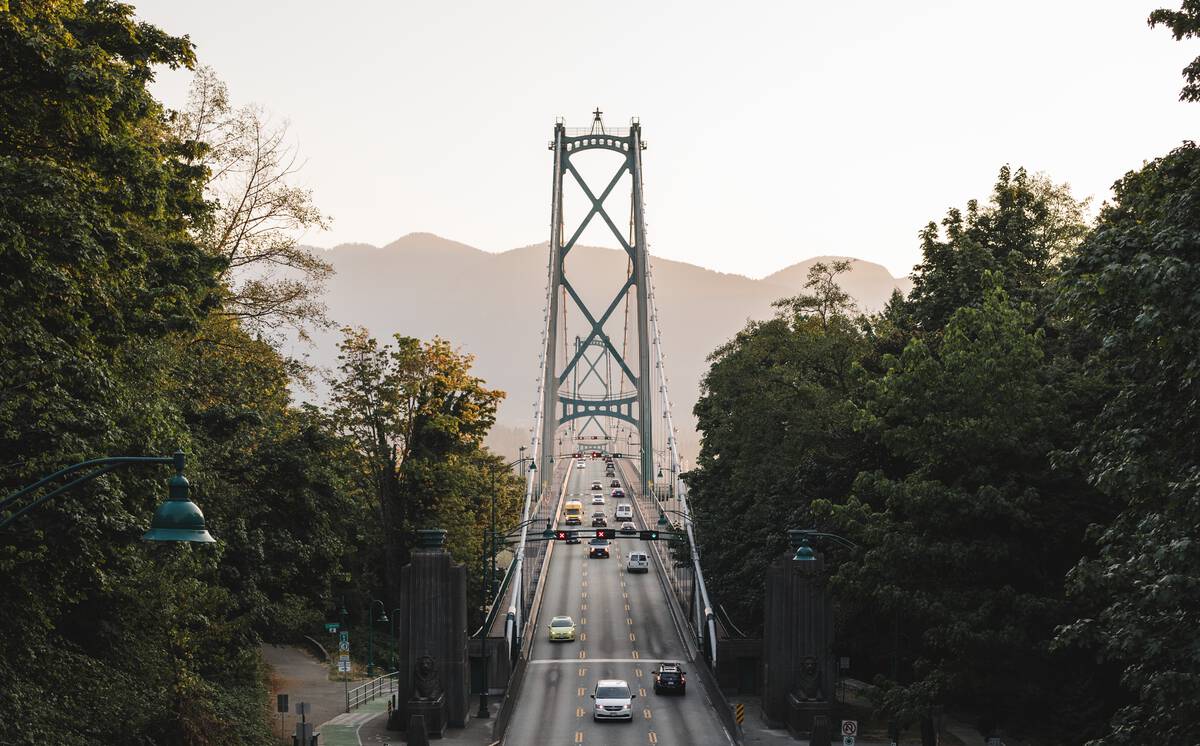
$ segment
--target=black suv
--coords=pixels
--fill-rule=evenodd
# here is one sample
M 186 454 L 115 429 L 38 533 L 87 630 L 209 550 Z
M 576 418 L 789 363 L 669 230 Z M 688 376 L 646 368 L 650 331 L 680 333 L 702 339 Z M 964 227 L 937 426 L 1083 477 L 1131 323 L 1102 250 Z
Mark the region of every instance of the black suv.
M 654 673 L 655 680 L 654 685 L 654 693 L 659 694 L 670 691 L 677 692 L 682 695 L 686 693 L 686 673 L 683 669 L 681 664 L 662 662 Z
M 609 543 L 606 539 L 594 538 L 589 543 L 589 558 L 604 558 L 606 559 L 610 557 L 609 548 Z
M 602 512 L 597 512 L 593 514 L 591 523 L 592 527 L 607 527 L 606 515 Z

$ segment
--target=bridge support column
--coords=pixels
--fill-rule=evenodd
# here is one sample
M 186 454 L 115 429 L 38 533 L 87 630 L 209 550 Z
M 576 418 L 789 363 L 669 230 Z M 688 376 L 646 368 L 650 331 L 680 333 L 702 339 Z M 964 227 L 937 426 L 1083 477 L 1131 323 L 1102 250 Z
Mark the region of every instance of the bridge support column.
M 814 719 L 825 718 L 827 723 L 833 719 L 835 673 L 834 640 L 831 602 L 828 594 L 823 560 L 817 555 L 802 561 L 794 560 L 788 555 L 777 560 L 768 568 L 763 649 L 763 684 L 762 704 L 765 717 L 776 727 L 786 725 L 796 737 L 807 737 L 813 731 Z
M 441 724 L 456 727 L 464 726 L 468 717 L 470 672 L 467 650 L 466 597 L 466 571 L 462 564 L 454 563 L 444 545 L 446 530 L 432 529 L 419 531 L 420 541 L 411 561 L 401 572 L 401 592 L 398 625 L 398 681 L 393 710 L 389 718 L 389 729 L 405 730 L 412 714 L 423 714 L 427 728 L 434 729 L 430 718 L 441 719 Z

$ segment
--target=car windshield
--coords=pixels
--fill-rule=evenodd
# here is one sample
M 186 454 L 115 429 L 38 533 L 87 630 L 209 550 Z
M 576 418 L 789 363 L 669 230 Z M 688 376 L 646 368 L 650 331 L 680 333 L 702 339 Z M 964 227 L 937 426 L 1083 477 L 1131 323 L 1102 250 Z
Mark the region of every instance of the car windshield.
M 569 619 L 555 619 L 551 622 L 551 626 L 556 627 L 568 627 L 572 626 L 572 621 Z
M 598 538 L 594 538 L 589 543 L 593 545 L 600 546 L 608 546 L 608 541 L 604 539 Z
M 629 689 L 624 686 L 605 686 L 598 687 L 596 695 L 597 699 L 630 699 Z

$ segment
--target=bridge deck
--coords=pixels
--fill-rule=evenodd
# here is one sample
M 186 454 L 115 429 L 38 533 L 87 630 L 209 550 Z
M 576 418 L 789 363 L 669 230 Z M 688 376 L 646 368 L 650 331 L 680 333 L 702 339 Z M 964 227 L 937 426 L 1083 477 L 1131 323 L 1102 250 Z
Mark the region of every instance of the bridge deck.
M 649 574 L 631 575 L 624 571 L 630 551 L 648 551 L 647 543 L 637 539 L 619 539 L 613 542 L 613 558 L 588 560 L 586 542 L 580 545 L 554 544 L 526 674 L 503 742 L 522 746 L 545 743 L 626 744 L 727 744 L 731 743 L 698 677 L 690 678 L 686 697 L 653 694 L 653 672 L 659 660 L 688 660 L 687 648 L 674 625 L 653 563 Z M 625 678 L 636 693 L 633 723 L 593 722 L 591 694 L 598 679 Z M 588 459 L 586 469 L 570 469 L 568 495 L 582 498 L 588 514 L 592 513 L 590 481 L 603 478 L 603 461 Z M 549 643 L 545 629 L 551 615 L 568 614 L 576 620 L 579 639 L 573 643 Z M 608 497 L 604 508 L 614 526 L 617 500 Z

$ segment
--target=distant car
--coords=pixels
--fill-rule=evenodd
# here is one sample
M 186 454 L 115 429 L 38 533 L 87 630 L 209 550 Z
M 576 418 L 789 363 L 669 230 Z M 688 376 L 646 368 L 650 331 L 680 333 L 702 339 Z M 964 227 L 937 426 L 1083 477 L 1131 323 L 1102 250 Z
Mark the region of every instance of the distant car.
M 649 568 L 648 555 L 643 552 L 634 551 L 628 555 L 627 572 L 632 573 L 648 573 Z
M 611 489 L 610 496 L 614 498 L 622 498 L 626 496 L 624 490 L 619 487 Z
M 554 616 L 549 625 L 549 639 L 551 642 L 560 641 L 576 641 L 576 635 L 575 624 L 571 616 Z
M 567 537 L 564 543 L 571 544 L 580 544 L 581 542 L 580 537 L 579 539 L 578 531 L 574 530 L 567 531 Z
M 608 719 L 627 720 L 632 721 L 632 700 L 637 696 L 631 692 L 628 682 L 624 680 L 599 680 L 596 685 L 594 692 L 591 696 L 594 701 L 593 718 L 596 721 Z
M 601 512 L 598 512 L 593 514 L 591 523 L 592 527 L 607 527 L 607 520 L 605 514 Z
M 633 516 L 631 504 L 623 503 L 617 505 L 615 516 L 617 520 L 632 520 Z
M 589 541 L 588 558 L 604 558 L 606 559 L 610 557 L 610 545 L 608 541 L 604 539 L 596 538 Z
M 592 481 L 590 489 L 593 491 L 597 491 L 603 489 L 600 481 Z
M 620 483 L 617 479 L 613 479 L 610 483 L 610 487 L 613 488 L 620 488 Z
M 592 499 L 592 505 L 605 505 L 605 499 L 602 494 L 595 494 Z
M 654 673 L 655 679 L 654 690 L 657 695 L 666 692 L 677 692 L 682 695 L 686 693 L 686 673 L 680 663 L 662 662 Z
M 620 527 L 619 532 L 622 534 L 637 534 L 638 532 L 636 528 L 632 522 L 626 521 Z
M 583 469 L 586 467 L 586 463 L 583 461 L 577 461 L 575 465 L 576 470 L 577 469 Z

